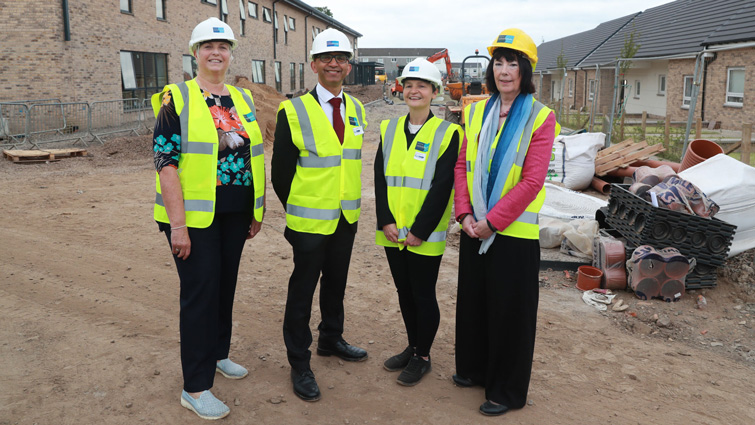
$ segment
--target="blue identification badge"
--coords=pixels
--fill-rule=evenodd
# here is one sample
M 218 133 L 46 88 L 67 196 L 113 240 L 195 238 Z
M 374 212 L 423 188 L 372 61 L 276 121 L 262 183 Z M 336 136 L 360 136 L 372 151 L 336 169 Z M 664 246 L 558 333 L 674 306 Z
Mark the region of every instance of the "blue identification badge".
M 415 150 L 414 159 L 419 161 L 423 161 L 425 160 L 427 156 L 427 152 L 429 151 L 429 144 L 428 144 L 421 142 L 417 142 L 415 146 Z
M 256 118 L 253 112 L 251 112 L 245 115 L 244 114 L 244 119 L 245 118 L 247 122 L 252 122 L 256 120 Z
M 415 150 L 423 152 L 428 152 L 429 150 L 429 144 L 428 144 L 421 142 L 417 142 L 416 145 Z
M 359 124 L 356 118 L 357 117 L 349 117 L 349 121 L 350 125 L 354 126 L 358 126 Z

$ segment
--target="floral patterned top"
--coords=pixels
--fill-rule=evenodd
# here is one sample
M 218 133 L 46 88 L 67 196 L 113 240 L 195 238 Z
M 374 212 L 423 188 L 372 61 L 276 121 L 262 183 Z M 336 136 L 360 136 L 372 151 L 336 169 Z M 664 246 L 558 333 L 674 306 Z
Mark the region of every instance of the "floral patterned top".
M 218 144 L 216 206 L 215 213 L 234 212 L 252 212 L 253 187 L 252 182 L 250 140 L 237 113 L 230 95 L 219 96 L 202 89 L 203 95 L 211 114 L 218 133 Z M 163 94 L 163 102 L 158 114 L 154 130 L 153 148 L 155 168 L 158 173 L 166 166 L 177 168 L 181 149 L 181 130 L 180 123 L 170 91 Z

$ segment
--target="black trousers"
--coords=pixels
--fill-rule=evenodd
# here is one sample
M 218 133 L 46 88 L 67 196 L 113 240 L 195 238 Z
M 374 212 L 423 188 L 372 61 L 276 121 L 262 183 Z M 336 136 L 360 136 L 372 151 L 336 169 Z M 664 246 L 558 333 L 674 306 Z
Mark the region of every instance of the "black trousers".
M 406 329 L 409 346 L 416 348 L 417 356 L 428 356 L 439 326 L 440 318 L 440 313 L 436 296 L 436 285 L 442 256 L 428 256 L 412 253 L 406 248 L 402 250 L 391 247 L 385 247 L 386 254 L 397 291 L 402 315 Z
M 294 260 L 294 269 L 290 278 L 283 325 L 283 334 L 289 362 L 293 369 L 300 371 L 310 370 L 311 353 L 309 349 L 312 342 L 312 335 L 310 324 L 313 296 L 319 279 L 320 285 L 320 303 L 321 321 L 318 327 L 320 341 L 335 342 L 342 338 L 344 322 L 344 312 L 343 301 L 355 233 L 342 216 L 335 232 L 330 235 L 312 235 L 309 241 L 315 243 L 292 243 Z M 308 236 L 299 234 L 299 238 Z
M 191 240 L 191 254 L 185 261 L 174 256 L 180 280 L 180 339 L 181 359 L 185 392 L 199 392 L 212 388 L 214 380 L 216 360 L 227 359 L 230 347 L 232 324 L 232 311 L 240 259 L 251 222 L 251 213 L 227 213 L 215 215 L 213 223 L 207 228 L 189 228 L 189 236 Z M 164 231 L 170 244 L 171 233 L 169 228 Z
M 458 374 L 484 386 L 486 399 L 514 408 L 522 408 L 526 403 L 534 350 L 539 289 L 538 277 L 540 256 L 539 241 L 497 235 L 487 254 L 478 254 L 481 242 L 461 233 L 456 324 L 456 369 Z

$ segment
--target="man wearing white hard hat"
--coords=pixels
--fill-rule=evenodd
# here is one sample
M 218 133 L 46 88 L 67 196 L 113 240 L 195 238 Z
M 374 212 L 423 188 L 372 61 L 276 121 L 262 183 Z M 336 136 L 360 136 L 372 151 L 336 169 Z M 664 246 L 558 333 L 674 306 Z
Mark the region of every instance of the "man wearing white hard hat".
M 205 419 L 219 419 L 229 414 L 230 409 L 210 392 L 217 372 L 230 379 L 241 379 L 248 375 L 248 370 L 229 359 L 232 325 L 232 311 L 240 259 L 246 240 L 254 237 L 260 231 L 264 207 L 265 172 L 263 141 L 250 91 L 224 84 L 237 41 L 228 25 L 214 17 L 197 24 L 192 33 L 188 48 L 197 61 L 198 73 L 195 79 L 170 85 L 152 97 L 152 105 L 157 117 L 153 133 L 154 160 L 157 173 L 154 218 L 168 239 L 180 280 L 180 341 L 183 388 L 181 404 Z
M 286 212 L 285 237 L 293 247 L 294 269 L 289 281 L 283 332 L 295 395 L 306 401 L 319 401 L 321 394 L 310 365 L 312 336 L 310 324 L 313 296 L 319 279 L 321 321 L 318 326 L 317 355 L 336 356 L 347 361 L 365 361 L 368 352 L 346 342 L 343 337 L 344 312 L 343 301 L 351 253 L 360 213 L 361 193 L 361 151 L 366 120 L 364 108 L 360 101 L 342 92 L 343 82 L 351 70 L 352 45 L 344 33 L 331 28 L 320 33 L 312 43 L 310 68 L 318 77 L 318 85 L 307 94 L 281 103 L 277 117 L 271 173 L 273 187 Z

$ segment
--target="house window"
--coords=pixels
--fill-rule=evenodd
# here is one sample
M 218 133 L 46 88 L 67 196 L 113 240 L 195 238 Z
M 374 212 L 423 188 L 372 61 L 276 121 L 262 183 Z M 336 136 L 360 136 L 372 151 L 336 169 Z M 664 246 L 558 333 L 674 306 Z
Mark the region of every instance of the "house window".
M 296 87 L 296 64 L 294 63 L 290 63 L 290 85 L 291 91 L 294 91 Z
M 276 89 L 278 92 L 282 92 L 281 71 L 281 62 L 277 61 L 275 63 L 275 83 Z
M 288 30 L 289 32 L 288 23 L 288 18 L 285 14 L 284 17 L 284 44 L 287 45 L 288 43 Z
M 120 11 L 124 13 L 133 13 L 132 6 L 132 1 L 130 0 L 120 0 Z
M 217 0 L 202 0 L 203 3 L 209 3 L 207 4 L 217 5 Z
M 659 75 L 658 82 L 658 95 L 665 95 L 666 93 L 666 75 Z
M 405 60 L 408 65 L 409 61 L 410 63 L 412 59 L 410 58 L 406 58 Z
M 165 4 L 164 0 L 156 0 L 156 18 L 159 20 L 165 20 Z
M 726 99 L 725 105 L 730 106 L 743 106 L 745 79 L 745 68 L 728 68 Z
M 273 22 L 272 21 L 271 14 L 271 10 L 268 8 L 263 6 L 263 21 L 269 23 Z
M 220 20 L 226 23 L 228 22 L 228 15 L 229 13 L 227 4 L 227 0 L 221 0 L 220 16 Z
M 391 58 L 391 62 L 394 63 L 398 62 L 397 61 L 397 58 Z
M 261 60 L 252 60 L 252 72 L 253 82 L 263 84 L 265 83 L 265 61 Z
M 256 3 L 252 2 L 248 2 L 248 12 L 249 16 L 255 19 L 258 19 L 258 6 Z
M 596 88 L 596 81 L 592 79 L 590 80 L 589 81 L 589 101 L 593 101 L 594 99 Z
M 304 90 L 305 80 L 304 68 L 304 64 L 300 62 L 299 67 L 299 85 L 301 90 Z
M 193 79 L 197 74 L 197 66 L 196 59 L 191 55 L 182 55 L 182 63 L 183 75 L 184 81 Z
M 291 17 L 287 18 L 289 19 L 288 25 L 290 30 L 293 31 L 295 31 L 295 18 Z
M 384 63 L 384 59 L 382 58 L 378 58 L 377 61 L 379 63 Z
M 636 80 L 635 83 L 634 97 L 637 98 L 641 97 L 640 96 L 641 88 L 641 82 L 638 80 Z
M 688 109 L 691 102 L 693 85 L 693 76 L 684 76 L 683 93 L 683 97 L 682 108 Z
M 573 97 L 573 82 L 575 82 L 571 79 L 569 79 L 568 82 L 568 94 L 570 98 Z
M 144 99 L 160 91 L 168 83 L 167 64 L 167 54 L 125 51 L 121 51 L 120 56 L 122 79 L 122 94 L 124 99 L 129 99 L 133 98 Z
M 246 9 L 244 5 L 244 0 L 239 0 L 240 14 L 240 32 L 242 36 L 246 35 L 245 22 L 246 24 Z
M 277 11 L 275 12 L 274 13 L 274 42 L 277 43 L 278 43 L 278 31 L 279 27 L 278 24 L 278 15 Z

